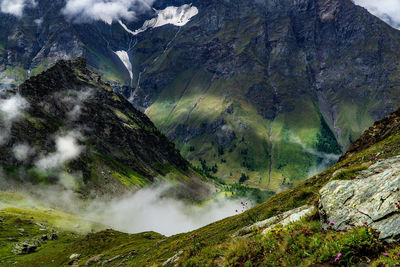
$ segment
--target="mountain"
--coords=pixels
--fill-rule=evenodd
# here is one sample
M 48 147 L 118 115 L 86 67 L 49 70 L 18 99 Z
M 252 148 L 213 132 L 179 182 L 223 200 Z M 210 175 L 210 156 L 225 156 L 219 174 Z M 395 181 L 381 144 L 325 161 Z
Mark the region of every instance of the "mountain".
M 395 113 L 374 124 L 363 136 L 354 143 L 348 156 L 325 171 L 251 209 L 191 232 L 167 237 L 154 232 L 147 232 L 130 235 L 109 229 L 87 234 L 77 232 L 70 224 L 81 219 L 65 213 L 46 209 L 32 210 L 29 205 L 24 209 L 7 208 L 0 211 L 1 222 L 0 239 L 3 244 L 0 255 L 0 265 L 12 264 L 18 266 L 133 266 L 246 266 L 365 266 L 392 266 L 398 264 L 398 252 L 400 248 L 399 210 L 400 148 L 400 114 L 398 109 Z M 11 199 L 15 202 L 24 198 L 10 193 L 0 193 L 0 200 Z M 90 229 L 98 229 L 85 222 L 81 223 Z M 373 133 L 375 140 L 367 143 Z
M 134 191 L 147 185 L 163 181 L 185 185 L 180 195 L 200 199 L 205 198 L 212 188 L 204 177 L 193 171 L 189 163 L 183 159 L 175 147 L 153 124 L 148 117 L 133 107 L 123 96 L 113 92 L 112 88 L 97 75 L 86 68 L 86 59 L 80 58 L 75 61 L 60 61 L 48 70 L 27 80 L 17 88 L 0 92 L 0 122 L 1 127 L 0 144 L 0 163 L 2 174 L 7 177 L 6 189 L 15 181 L 17 188 L 21 183 L 44 184 L 59 184 L 66 188 L 79 192 L 85 196 L 91 195 L 108 197 L 117 196 L 129 191 Z
M 375 121 L 389 114 L 399 105 L 399 57 L 400 33 L 349 0 L 256 1 L 252 0 L 210 1 L 159 0 L 154 3 L 154 8 L 138 15 L 135 21 L 84 21 L 68 20 L 61 12 L 66 1 L 39 0 L 37 6 L 26 7 L 21 19 L 9 14 L 0 16 L 0 58 L 1 84 L 15 85 L 62 59 L 85 56 L 89 66 L 101 74 L 104 79 L 110 82 L 115 90 L 123 94 L 138 108 L 145 112 L 160 130 L 169 137 L 192 163 L 230 182 L 243 182 L 251 186 L 277 191 L 291 187 L 330 165 Z
M 399 104 L 398 70 L 400 37 L 399 31 L 392 28 L 350 1 L 215 1 L 199 6 L 200 13 L 193 21 L 181 30 L 173 45 L 154 65 L 150 59 L 139 70 L 150 64 L 145 73 L 141 75 L 140 89 L 135 91 L 134 102 L 146 108 L 146 113 L 181 149 L 184 156 L 195 162 L 202 158 L 209 167 L 218 165 L 218 175 L 229 181 L 236 181 L 242 172 L 249 174 L 251 178 L 248 184 L 277 190 L 300 182 L 305 178 L 327 167 L 372 123 L 393 111 Z M 159 36 L 161 29 L 147 34 L 154 44 Z M 135 58 L 142 58 L 142 45 L 138 41 Z

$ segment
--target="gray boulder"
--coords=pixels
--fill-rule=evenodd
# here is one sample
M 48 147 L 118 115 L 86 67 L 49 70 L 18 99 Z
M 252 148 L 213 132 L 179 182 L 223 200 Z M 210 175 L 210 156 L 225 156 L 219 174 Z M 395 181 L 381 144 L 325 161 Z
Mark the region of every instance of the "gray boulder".
M 323 229 L 344 230 L 346 227 L 367 225 L 380 233 L 379 238 L 389 242 L 398 241 L 400 238 L 400 211 L 396 204 L 400 199 L 400 156 L 380 161 L 370 166 L 367 170 L 363 171 L 353 180 L 345 181 L 341 180 L 330 182 L 320 190 L 320 196 L 319 210 L 321 217 L 321 221 Z
M 259 221 L 249 226 L 243 228 L 233 234 L 233 237 L 246 237 L 253 233 L 259 231 L 257 230 L 263 229 L 262 234 L 266 234 L 278 225 L 287 226 L 288 224 L 296 222 L 307 216 L 311 215 L 316 209 L 314 206 L 304 205 L 306 206 L 299 207 L 294 209 L 280 214 L 262 221 Z
M 14 245 L 12 251 L 15 255 L 19 255 L 28 254 L 36 252 L 36 249 L 42 245 L 42 241 L 38 239 L 29 239 L 31 240 L 26 240 L 18 243 Z

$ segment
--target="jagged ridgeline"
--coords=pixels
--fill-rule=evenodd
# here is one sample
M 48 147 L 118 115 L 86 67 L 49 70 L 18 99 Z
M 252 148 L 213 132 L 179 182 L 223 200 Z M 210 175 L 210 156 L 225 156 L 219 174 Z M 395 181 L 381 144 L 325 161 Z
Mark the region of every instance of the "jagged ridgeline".
M 111 195 L 137 189 L 160 180 L 184 183 L 198 198 L 207 193 L 209 189 L 202 177 L 191 169 L 187 161 L 182 158 L 172 142 L 160 133 L 146 115 L 137 110 L 122 96 L 113 92 L 112 88 L 97 75 L 86 68 L 86 59 L 80 58 L 75 61 L 59 61 L 55 66 L 39 75 L 29 79 L 18 88 L 2 92 L 0 99 L 0 117 L 1 123 L 0 146 L 0 161 L 2 176 L 6 177 L 8 183 L 29 182 L 35 184 L 52 184 L 56 183 L 85 194 L 92 192 L 101 195 Z

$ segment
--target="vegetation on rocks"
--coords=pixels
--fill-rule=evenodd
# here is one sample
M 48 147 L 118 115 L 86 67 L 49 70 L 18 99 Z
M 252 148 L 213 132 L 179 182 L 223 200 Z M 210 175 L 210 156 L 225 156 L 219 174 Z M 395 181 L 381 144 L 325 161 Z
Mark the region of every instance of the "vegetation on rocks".
M 48 70 L 26 81 L 16 89 L 2 92 L 1 101 L 13 101 L 17 99 L 26 105 L 18 120 L 11 123 L 7 143 L 0 146 L 0 167 L 9 182 L 16 186 L 20 183 L 44 184 L 48 185 L 60 183 L 68 188 L 79 192 L 88 197 L 93 193 L 105 197 L 135 190 L 163 179 L 171 182 L 191 184 L 193 190 L 203 188 L 203 195 L 195 193 L 203 199 L 207 194 L 207 179 L 192 169 L 189 164 L 179 153 L 171 142 L 162 134 L 144 114 L 133 107 L 122 95 L 113 92 L 112 88 L 97 75 L 87 69 L 86 60 L 81 58 L 73 62 L 61 61 Z M 190 187 L 185 189 L 188 198 L 192 194 Z
M 76 264 L 83 265 L 88 262 L 93 265 L 104 263 L 104 266 L 158 266 L 164 263 L 168 266 L 209 266 L 222 265 L 243 266 L 269 266 L 296 265 L 300 266 L 333 265 L 349 266 L 368 263 L 372 266 L 383 266 L 398 264 L 398 253 L 400 246 L 398 242 L 386 243 L 378 238 L 379 234 L 367 225 L 363 225 L 335 230 L 335 222 L 329 222 L 330 226 L 326 230 L 321 227 L 320 218 L 318 212 L 297 222 L 283 226 L 278 225 L 266 234 L 262 234 L 262 228 L 243 238 L 234 238 L 233 235 L 239 230 L 254 223 L 254 218 L 260 221 L 307 204 L 318 206 L 320 188 L 336 178 L 344 179 L 339 174 L 347 171 L 349 180 L 366 168 L 376 162 L 374 157 L 371 161 L 371 154 L 379 154 L 379 161 L 384 161 L 400 154 L 400 130 L 394 130 L 388 137 L 341 161 L 330 168 L 290 190 L 277 194 L 265 202 L 249 210 L 240 211 L 238 215 L 219 221 L 194 231 L 167 237 L 155 233 L 125 234 L 110 230 L 95 232 L 89 234 L 77 233 L 77 229 L 67 230 L 54 228 L 59 238 L 43 244 L 33 253 L 25 255 L 15 255 L 12 251 L 17 238 L 19 242 L 34 239 L 41 236 L 40 228 L 53 229 L 55 226 L 48 226 L 53 215 L 44 213 L 39 218 L 48 218 L 47 223 L 42 221 L 37 226 L 38 218 L 30 215 L 20 217 L 22 213 L 31 214 L 28 210 L 23 210 L 18 214 L 6 209 L 1 211 L 0 234 L 3 242 L 1 264 L 14 263 L 18 266 L 37 264 L 44 266 L 66 266 L 71 260 Z M 25 233 L 21 239 L 20 228 L 24 229 Z M 388 120 L 386 124 L 391 124 L 394 120 Z M 75 254 L 80 254 L 78 258 Z
M 19 85 L 31 76 L 40 73 L 60 60 L 85 56 L 90 66 L 137 107 L 144 111 L 176 145 L 193 165 L 201 166 L 199 159 L 205 160 L 211 173 L 229 183 L 238 182 L 243 172 L 250 178 L 243 183 L 247 186 L 279 192 L 301 183 L 307 178 L 334 163 L 336 158 L 374 121 L 386 115 L 399 105 L 399 55 L 400 36 L 398 32 L 349 0 L 315 0 L 300 1 L 282 0 L 278 3 L 265 1 L 243 0 L 218 1 L 210 0 L 156 0 L 153 7 L 158 10 L 173 6 L 192 3 L 200 12 L 181 28 L 168 25 L 150 30 L 134 36 L 116 21 L 110 25 L 100 21 L 77 23 L 68 20 L 62 13 L 65 1 L 40 0 L 34 7 L 25 9 L 21 18 L 2 13 L 0 24 L 0 88 Z M 149 10 L 132 21 L 121 20 L 131 32 L 141 27 L 145 20 L 155 17 L 155 11 Z M 132 77 L 116 52 L 126 52 L 132 66 Z M 131 186 L 147 182 L 136 176 L 131 184 L 129 179 L 120 182 Z M 122 120 L 131 117 L 127 114 L 116 111 L 115 116 Z M 39 128 L 41 123 L 33 118 L 31 122 Z M 136 127 L 126 122 L 127 127 Z

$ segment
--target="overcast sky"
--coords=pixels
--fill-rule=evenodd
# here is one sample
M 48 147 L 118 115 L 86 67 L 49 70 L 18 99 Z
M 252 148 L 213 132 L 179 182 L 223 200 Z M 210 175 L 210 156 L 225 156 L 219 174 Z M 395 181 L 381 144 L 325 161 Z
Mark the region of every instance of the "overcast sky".
M 394 27 L 400 29 L 400 0 L 354 0 L 355 3 L 368 9 L 370 13 L 371 13 L 385 21 Z

